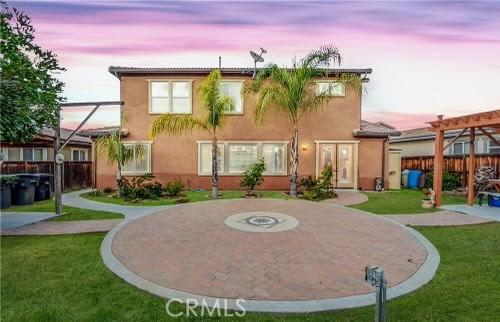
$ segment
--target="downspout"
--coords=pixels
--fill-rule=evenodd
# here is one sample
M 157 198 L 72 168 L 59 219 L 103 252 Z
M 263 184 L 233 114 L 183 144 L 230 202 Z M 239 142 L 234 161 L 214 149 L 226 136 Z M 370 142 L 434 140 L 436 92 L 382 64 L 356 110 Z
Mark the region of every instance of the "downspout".
M 387 140 L 388 142 L 388 137 L 387 137 L 383 140 L 382 149 L 382 177 L 381 175 L 382 179 L 383 186 L 384 190 L 386 185 L 385 175 L 386 169 L 385 164 L 386 160 L 385 156 L 386 148 L 385 149 Z

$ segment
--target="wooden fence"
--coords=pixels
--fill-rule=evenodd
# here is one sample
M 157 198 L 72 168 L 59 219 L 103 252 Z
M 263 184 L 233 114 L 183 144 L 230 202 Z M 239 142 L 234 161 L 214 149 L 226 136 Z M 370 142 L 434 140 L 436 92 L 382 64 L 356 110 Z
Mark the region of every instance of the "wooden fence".
M 67 162 L 64 162 L 63 175 L 63 190 L 74 190 L 84 188 L 90 188 L 93 186 L 92 177 L 93 169 L 92 162 L 88 161 L 71 161 Z M 31 162 L 19 161 L 5 161 L 1 163 L 1 173 L 4 174 L 27 173 L 47 173 L 54 174 L 54 163 L 46 161 L 35 161 Z
M 464 187 L 467 185 L 467 181 L 469 158 L 468 156 L 444 156 L 443 165 L 443 170 L 457 174 L 461 177 L 461 181 Z M 432 172 L 434 165 L 434 156 L 421 156 L 417 157 L 401 157 L 401 170 L 408 169 L 420 170 L 425 173 Z M 475 164 L 476 168 L 480 166 L 490 166 L 495 168 L 497 176 L 500 174 L 500 155 L 485 154 L 475 155 Z

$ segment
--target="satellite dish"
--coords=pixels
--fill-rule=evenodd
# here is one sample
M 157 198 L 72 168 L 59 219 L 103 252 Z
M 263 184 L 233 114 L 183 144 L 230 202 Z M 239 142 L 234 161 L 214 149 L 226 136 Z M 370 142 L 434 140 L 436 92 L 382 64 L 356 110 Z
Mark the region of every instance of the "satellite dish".
M 55 159 L 55 163 L 58 164 L 62 164 L 64 161 L 64 155 L 59 153 L 57 155 L 56 153 Z
M 263 62 L 264 60 L 262 56 L 261 58 L 262 53 L 261 55 L 254 53 L 256 52 L 250 51 L 250 53 L 252 57 L 253 58 L 255 63 L 259 62 Z M 262 52 L 265 53 L 265 52 L 266 51 Z
M 250 53 L 254 61 L 254 67 L 253 76 L 251 77 L 255 78 L 257 73 L 257 63 L 259 62 L 263 62 L 264 60 L 262 56 L 265 53 L 267 53 L 267 51 L 261 47 L 260 48 L 261 52 L 260 55 L 250 50 Z

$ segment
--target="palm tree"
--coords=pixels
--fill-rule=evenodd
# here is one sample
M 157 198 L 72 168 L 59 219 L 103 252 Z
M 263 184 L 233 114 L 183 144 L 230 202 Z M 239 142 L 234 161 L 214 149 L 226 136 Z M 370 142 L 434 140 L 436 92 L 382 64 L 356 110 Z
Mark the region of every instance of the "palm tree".
M 297 63 L 294 59 L 292 68 L 284 68 L 271 64 L 259 71 L 256 79 L 253 83 L 251 89 L 258 93 L 258 100 L 255 110 L 255 121 L 262 124 L 265 113 L 272 108 L 285 112 L 288 117 L 293 129 L 290 144 L 290 174 L 291 180 L 290 195 L 297 196 L 298 168 L 299 164 L 298 145 L 299 134 L 298 129 L 299 123 L 303 115 L 312 113 L 324 106 L 326 102 L 335 98 L 326 91 L 317 94 L 314 82 L 320 78 L 328 78 L 328 72 L 326 67 L 336 63 L 341 64 L 341 55 L 336 47 L 329 45 L 313 51 Z M 353 74 L 341 74 L 336 81 L 343 84 L 347 90 L 360 90 L 361 82 L 358 76 Z
M 212 190 L 212 196 L 214 199 L 218 197 L 218 175 L 217 144 L 217 130 L 223 126 L 227 111 L 231 111 L 234 105 L 230 97 L 221 95 L 219 91 L 219 85 L 222 77 L 219 69 L 214 69 L 208 76 L 201 85 L 198 90 L 205 110 L 205 115 L 200 118 L 195 117 L 192 115 L 180 115 L 166 114 L 161 116 L 154 121 L 151 127 L 151 134 L 153 138 L 162 133 L 166 133 L 170 135 L 177 135 L 189 130 L 196 128 L 208 132 L 211 137 L 212 145 L 212 176 L 211 180 Z
M 133 160 L 134 156 L 134 150 L 133 148 L 122 143 L 121 138 L 121 130 L 116 130 L 108 135 L 104 135 L 100 136 L 96 139 L 96 147 L 99 154 L 105 155 L 109 163 L 116 163 L 118 169 L 117 174 L 118 196 L 121 197 L 122 193 L 123 182 L 122 177 L 122 167 Z M 141 149 L 140 148 L 135 152 L 140 154 Z

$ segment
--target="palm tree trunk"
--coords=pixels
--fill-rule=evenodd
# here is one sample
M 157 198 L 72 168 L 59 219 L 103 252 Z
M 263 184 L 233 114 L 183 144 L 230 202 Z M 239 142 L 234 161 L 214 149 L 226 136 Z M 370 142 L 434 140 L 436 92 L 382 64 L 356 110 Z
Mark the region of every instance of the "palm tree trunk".
M 118 197 L 121 198 L 123 193 L 122 184 L 122 175 L 121 166 L 118 161 L 117 181 L 118 191 Z
M 290 170 L 291 178 L 290 195 L 293 196 L 297 196 L 298 169 L 299 164 L 298 149 L 298 130 L 296 126 L 294 126 L 293 135 L 291 139 L 290 160 Z
M 217 140 L 215 137 L 212 141 L 212 176 L 211 180 L 212 190 L 212 198 L 214 199 L 218 198 L 218 162 L 217 149 Z

